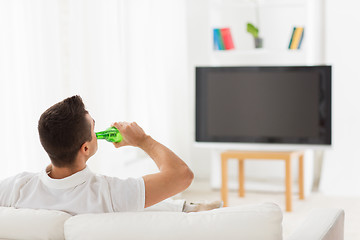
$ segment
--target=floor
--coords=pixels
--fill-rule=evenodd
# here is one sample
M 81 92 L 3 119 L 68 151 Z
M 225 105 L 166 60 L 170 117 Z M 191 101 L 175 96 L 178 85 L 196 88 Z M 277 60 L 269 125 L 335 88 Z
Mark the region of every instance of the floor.
M 255 192 L 247 191 L 245 198 L 239 198 L 236 191 L 229 191 L 229 206 L 236 206 L 244 204 L 253 204 L 267 202 L 273 202 L 279 205 L 284 210 L 283 227 L 284 237 L 285 237 L 295 230 L 298 225 L 304 220 L 309 212 L 314 208 L 341 208 L 345 210 L 345 231 L 344 235 L 346 240 L 360 240 L 360 197 L 329 196 L 319 193 L 313 193 L 306 197 L 305 200 L 299 200 L 295 194 L 293 197 L 293 211 L 289 213 L 285 211 L 285 198 L 284 193 L 280 192 L 276 193 L 262 192 Z M 205 181 L 201 181 L 197 180 L 183 193 L 178 197 L 191 201 L 220 200 L 220 191 L 211 189 L 209 184 Z

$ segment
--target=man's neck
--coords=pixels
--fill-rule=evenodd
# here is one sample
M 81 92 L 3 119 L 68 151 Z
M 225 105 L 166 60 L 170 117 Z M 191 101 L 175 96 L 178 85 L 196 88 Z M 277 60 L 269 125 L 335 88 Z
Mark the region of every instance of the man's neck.
M 48 176 L 51 178 L 56 179 L 60 179 L 68 177 L 86 168 L 86 164 L 83 164 L 81 165 L 70 167 L 64 167 L 60 168 L 53 165 L 49 165 L 47 168 Z

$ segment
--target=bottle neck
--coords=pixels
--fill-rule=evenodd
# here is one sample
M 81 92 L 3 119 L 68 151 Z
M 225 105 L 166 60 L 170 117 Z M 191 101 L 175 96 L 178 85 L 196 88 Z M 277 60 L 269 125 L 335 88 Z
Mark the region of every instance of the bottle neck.
M 94 133 L 96 134 L 96 138 L 99 139 L 107 139 L 105 138 L 109 135 L 103 132 L 97 132 L 99 133 Z

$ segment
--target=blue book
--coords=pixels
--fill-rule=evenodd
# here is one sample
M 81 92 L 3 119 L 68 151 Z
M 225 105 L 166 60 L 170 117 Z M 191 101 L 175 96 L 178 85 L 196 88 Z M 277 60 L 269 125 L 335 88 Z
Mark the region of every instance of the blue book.
M 304 35 L 304 30 L 306 29 L 303 29 L 300 40 L 298 45 L 298 49 L 300 49 L 301 45 Z
M 217 33 L 216 29 L 213 29 L 213 44 L 214 50 L 219 50 L 219 45 L 218 41 L 219 42 Z
M 220 29 L 216 29 L 218 28 L 214 29 L 213 28 L 214 40 L 214 50 L 225 50 L 225 49 Z

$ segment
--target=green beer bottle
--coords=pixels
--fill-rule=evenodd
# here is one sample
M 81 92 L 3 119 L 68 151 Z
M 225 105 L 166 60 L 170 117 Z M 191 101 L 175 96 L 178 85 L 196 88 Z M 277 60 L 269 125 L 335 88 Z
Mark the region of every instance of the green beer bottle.
M 114 127 L 110 127 L 104 131 L 98 132 L 96 134 L 97 139 L 104 139 L 109 142 L 121 142 L 122 140 L 122 136 L 118 130 L 118 129 Z

